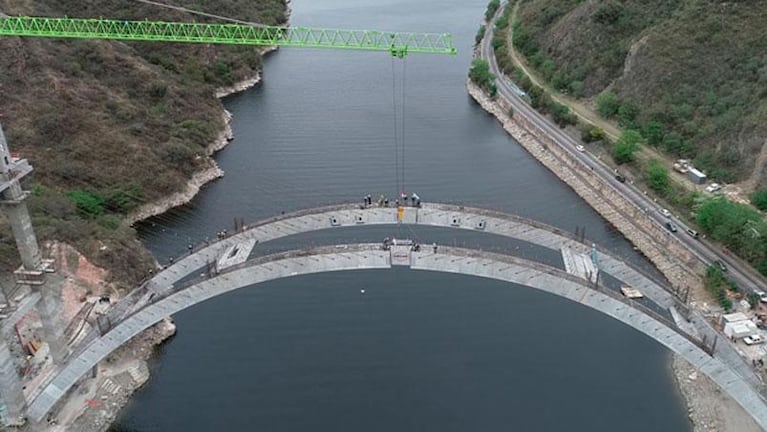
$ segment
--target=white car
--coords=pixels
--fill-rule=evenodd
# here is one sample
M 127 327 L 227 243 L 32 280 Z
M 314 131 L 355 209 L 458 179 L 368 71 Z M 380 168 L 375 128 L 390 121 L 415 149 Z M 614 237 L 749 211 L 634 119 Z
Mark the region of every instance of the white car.
M 659 211 L 662 215 L 668 218 L 672 217 L 671 216 L 671 213 L 666 209 L 665 208 L 661 208 Z
M 717 183 L 713 183 L 708 186 L 704 189 L 708 192 L 713 193 L 721 189 L 722 187 L 723 186 Z
M 764 342 L 764 338 L 763 338 L 759 335 L 751 335 L 753 336 L 748 336 L 744 338 L 744 342 L 748 345 L 751 345 L 760 344 Z
M 756 289 L 754 290 L 754 294 L 758 295 L 761 302 L 766 303 L 767 303 L 767 293 L 766 293 L 763 291 Z
M 580 152 L 584 152 L 585 150 L 585 148 L 581 145 L 576 145 L 576 150 Z

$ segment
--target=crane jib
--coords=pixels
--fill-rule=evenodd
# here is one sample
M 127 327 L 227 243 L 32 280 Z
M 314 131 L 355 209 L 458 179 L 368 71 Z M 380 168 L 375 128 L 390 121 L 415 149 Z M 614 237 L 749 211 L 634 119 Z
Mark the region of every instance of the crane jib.
M 60 18 L 40 17 L 0 17 L 0 36 L 101 39 L 136 41 L 223 44 L 348 49 L 390 52 L 393 56 L 402 57 L 408 53 L 457 54 L 450 34 L 395 32 L 368 30 L 349 30 L 300 27 L 281 27 L 238 24 L 194 23 L 154 21 L 133 21 L 106 19 Z

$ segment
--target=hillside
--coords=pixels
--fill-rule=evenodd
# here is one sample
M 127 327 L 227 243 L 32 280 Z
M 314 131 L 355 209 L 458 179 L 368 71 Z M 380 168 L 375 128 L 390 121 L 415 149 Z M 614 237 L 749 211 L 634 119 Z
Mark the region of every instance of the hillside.
M 515 45 L 552 85 L 575 96 L 594 101 L 601 114 L 617 120 L 622 126 L 639 130 L 648 142 L 672 155 L 695 159 L 695 164 L 716 180 L 731 182 L 747 179 L 753 174 L 758 185 L 767 185 L 767 176 L 760 167 L 753 173 L 757 157 L 767 143 L 767 33 L 763 30 L 767 17 L 767 2 L 696 0 L 520 0 L 514 39 Z
M 261 65 L 261 56 L 254 47 L 228 47 L 196 45 L 18 38 L 4 38 L 0 40 L 0 104 L 1 120 L 11 149 L 28 158 L 36 169 L 26 188 L 34 191 L 30 205 L 40 240 L 59 239 L 74 245 L 97 263 L 116 272 L 128 284 L 144 276 L 149 258 L 130 228 L 120 227 L 120 217 L 136 206 L 182 189 L 192 173 L 207 166 L 204 150 L 224 127 L 220 102 L 214 97 L 214 89 L 254 75 Z M 84 0 L 68 2 L 56 0 L 0 0 L 0 11 L 9 14 L 187 21 L 204 21 L 202 17 L 127 0 Z M 189 6 L 202 11 L 273 25 L 286 22 L 285 0 L 200 0 Z M 0 229 L 0 263 L 5 268 L 17 264 L 17 255 L 6 225 Z

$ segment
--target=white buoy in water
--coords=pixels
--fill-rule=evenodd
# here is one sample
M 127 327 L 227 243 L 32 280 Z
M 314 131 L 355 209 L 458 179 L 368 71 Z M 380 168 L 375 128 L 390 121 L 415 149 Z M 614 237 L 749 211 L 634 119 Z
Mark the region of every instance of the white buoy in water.
M 362 289 L 360 290 L 361 294 L 364 294 L 366 292 L 364 291 L 366 290 Z

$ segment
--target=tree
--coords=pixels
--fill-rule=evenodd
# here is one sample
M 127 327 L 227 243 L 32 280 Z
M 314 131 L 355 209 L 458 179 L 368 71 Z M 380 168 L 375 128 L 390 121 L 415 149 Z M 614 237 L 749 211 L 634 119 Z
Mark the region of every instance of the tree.
M 491 0 L 488 4 L 485 16 L 485 19 L 488 21 L 493 17 L 500 6 L 500 0 Z
M 489 64 L 485 59 L 476 59 L 472 62 L 469 74 L 469 76 L 472 82 L 473 82 L 485 90 L 489 92 L 494 84 L 495 76 L 490 71 Z
M 568 86 L 570 91 L 576 98 L 580 98 L 584 96 L 584 85 L 582 81 L 578 80 L 575 80 L 570 82 Z
M 767 188 L 762 188 L 752 193 L 749 197 L 752 204 L 759 209 L 763 211 L 767 211 Z
M 624 101 L 620 106 L 617 113 L 618 117 L 619 124 L 624 127 L 634 127 L 635 123 L 635 120 L 639 113 L 639 107 L 631 101 Z
M 664 136 L 663 141 L 663 146 L 665 150 L 673 154 L 681 155 L 685 147 L 684 140 L 680 134 L 676 132 L 670 132 Z
M 623 134 L 612 150 L 613 159 L 619 164 L 631 162 L 635 159 L 635 154 L 640 148 L 640 142 L 642 141 L 642 137 L 640 133 L 634 130 L 626 130 Z
M 663 141 L 663 127 L 661 123 L 657 121 L 650 121 L 644 126 L 642 133 L 646 139 L 648 144 L 656 147 L 660 145 Z
M 568 125 L 573 125 L 577 122 L 577 118 L 570 110 L 567 106 L 553 101 L 552 100 L 549 106 L 553 120 L 562 128 Z
M 652 160 L 645 169 L 644 176 L 645 180 L 650 188 L 658 192 L 665 192 L 669 186 L 669 171 L 659 160 Z
M 475 44 L 479 44 L 483 38 L 485 33 L 486 28 L 485 25 L 480 25 L 480 26 L 475 37 Z
M 604 118 L 610 118 L 616 115 L 621 105 L 619 100 L 616 94 L 612 92 L 607 91 L 599 94 L 596 98 L 597 112 Z

